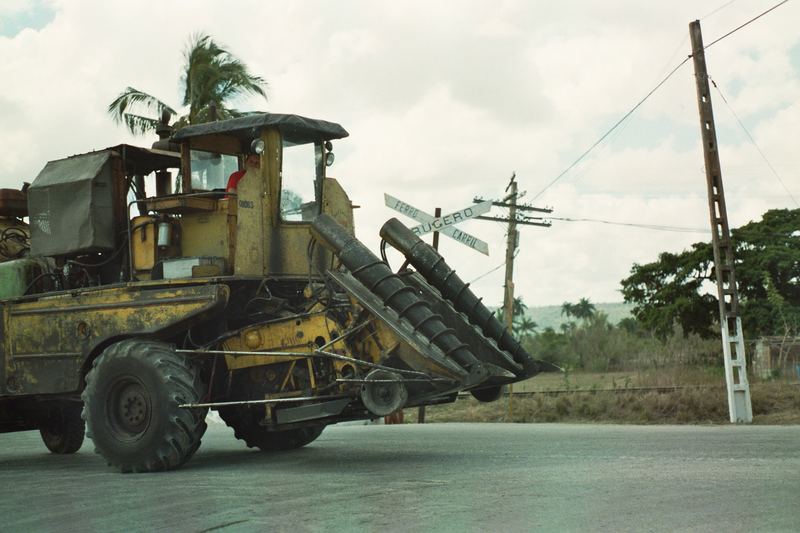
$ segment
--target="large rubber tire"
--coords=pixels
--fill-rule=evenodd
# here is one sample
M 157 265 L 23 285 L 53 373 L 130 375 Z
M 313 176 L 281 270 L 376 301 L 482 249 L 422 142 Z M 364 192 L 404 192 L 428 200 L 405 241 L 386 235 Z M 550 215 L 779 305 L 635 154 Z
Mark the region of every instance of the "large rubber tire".
M 256 409 L 240 406 L 233 406 L 219 409 L 220 416 L 233 431 L 236 438 L 245 442 L 249 448 L 258 448 L 263 451 L 270 452 L 292 450 L 302 447 L 316 440 L 324 430 L 325 425 L 318 425 L 280 431 L 270 430 L 260 425 Z
M 40 426 L 40 435 L 47 449 L 54 454 L 72 454 L 78 451 L 83 444 L 85 432 L 85 425 L 81 415 L 81 406 L 77 403 L 65 403 L 52 407 L 48 412 L 47 417 Z
M 87 434 L 93 440 L 96 452 L 102 455 L 110 465 L 119 468 L 123 473 L 164 471 L 175 468 L 186 462 L 198 448 L 206 428 L 205 417 L 208 409 L 194 409 L 180 408 L 181 404 L 199 402 L 204 396 L 206 388 L 201 380 L 199 370 L 167 344 L 148 340 L 130 339 L 109 346 L 95 361 L 86 379 L 87 384 L 82 396 L 84 403 L 83 417 L 87 425 Z

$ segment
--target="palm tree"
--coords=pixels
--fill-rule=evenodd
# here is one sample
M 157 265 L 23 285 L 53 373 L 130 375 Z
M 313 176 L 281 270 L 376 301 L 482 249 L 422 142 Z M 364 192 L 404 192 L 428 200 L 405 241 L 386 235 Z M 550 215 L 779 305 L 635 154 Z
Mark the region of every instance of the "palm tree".
M 561 307 L 561 315 L 565 315 L 568 317 L 573 317 L 582 320 L 590 319 L 594 314 L 596 310 L 595 305 L 590 302 L 588 298 L 581 298 L 578 303 L 574 304 L 568 302 L 564 302 Z
M 588 298 L 581 298 L 578 303 L 573 306 L 573 314 L 576 318 L 581 319 L 587 319 L 591 318 L 594 314 L 596 310 L 595 305 L 590 302 Z
M 172 125 L 177 128 L 188 125 L 244 115 L 226 104 L 237 97 L 250 94 L 266 97 L 266 83 L 264 79 L 251 73 L 245 64 L 211 39 L 208 35 L 200 33 L 192 37 L 184 53 L 184 71 L 180 79 L 184 90 L 182 105 L 189 110 Z M 154 96 L 129 86 L 106 109 L 116 123 L 123 123 L 132 134 L 142 134 L 156 130 L 162 117 L 179 115 L 175 109 Z
M 524 302 L 522 296 L 513 298 L 512 309 L 512 316 L 517 317 L 524 316 L 527 310 L 528 306 Z
M 518 337 L 523 338 L 523 339 L 533 335 L 533 334 L 538 327 L 538 324 L 534 321 L 526 316 L 525 315 L 518 323 L 514 329 L 514 334 Z
M 522 296 L 513 298 L 512 311 L 512 332 L 515 337 L 526 337 L 531 335 L 538 326 L 535 322 L 526 316 L 528 307 L 524 302 Z M 497 317 L 501 324 L 506 325 L 505 309 L 500 309 L 497 313 Z

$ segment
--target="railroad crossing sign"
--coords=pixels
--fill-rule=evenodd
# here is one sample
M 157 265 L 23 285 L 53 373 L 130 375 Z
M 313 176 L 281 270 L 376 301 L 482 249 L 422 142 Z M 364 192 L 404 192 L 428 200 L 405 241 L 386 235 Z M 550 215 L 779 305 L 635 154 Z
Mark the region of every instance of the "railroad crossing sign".
M 417 235 L 420 236 L 433 231 L 437 231 L 452 238 L 457 241 L 486 255 L 489 255 L 487 243 L 473 236 L 454 227 L 456 224 L 483 214 L 489 211 L 493 205 L 491 200 L 482 202 L 462 209 L 437 218 L 385 193 L 385 205 L 413 219 L 421 224 L 410 229 Z

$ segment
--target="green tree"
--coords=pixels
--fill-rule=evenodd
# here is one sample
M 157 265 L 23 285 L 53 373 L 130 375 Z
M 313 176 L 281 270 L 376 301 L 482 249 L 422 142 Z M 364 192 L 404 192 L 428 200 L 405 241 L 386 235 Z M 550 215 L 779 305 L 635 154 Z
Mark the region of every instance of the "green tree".
M 514 332 L 518 337 L 523 339 L 528 337 L 534 334 L 538 326 L 536 322 L 524 315 L 519 321 L 515 328 Z
M 592 304 L 588 298 L 581 298 L 578 303 L 574 304 L 568 302 L 564 302 L 561 307 L 561 316 L 565 315 L 568 317 L 573 317 L 580 320 L 588 320 L 595 314 L 596 308 L 594 304 Z
M 586 320 L 593 317 L 595 313 L 596 309 L 594 305 L 586 298 L 581 298 L 578 303 L 574 305 L 573 309 L 573 313 L 575 317 L 582 320 Z
M 514 298 L 512 306 L 512 332 L 515 337 L 524 338 L 528 337 L 534 333 L 538 326 L 535 321 L 529 318 L 526 314 L 528 306 L 524 303 L 522 296 Z M 507 323 L 504 310 L 502 309 L 497 312 L 497 319 L 504 325 Z
M 266 99 L 266 83 L 264 79 L 251 73 L 246 65 L 207 35 L 201 33 L 192 37 L 184 53 L 184 63 L 181 83 L 183 90 L 182 104 L 186 113 L 177 119 L 173 126 L 179 128 L 187 125 L 240 116 L 245 114 L 229 106 L 230 102 L 243 95 L 260 95 Z M 106 109 L 116 123 L 123 123 L 132 134 L 144 134 L 155 130 L 162 118 L 179 115 L 175 109 L 158 98 L 138 89 L 128 86 Z
M 731 231 L 736 263 L 736 273 L 743 327 L 747 336 L 771 335 L 785 330 L 785 317 L 800 317 L 800 237 L 796 234 L 800 225 L 800 209 L 788 210 L 768 210 L 759 221 L 750 223 Z M 667 338 L 676 323 L 688 334 L 694 333 L 706 337 L 718 334 L 718 303 L 712 283 L 716 281 L 713 259 L 713 249 L 711 243 L 694 243 L 690 249 L 678 254 L 663 252 L 655 262 L 643 265 L 636 264 L 632 267 L 630 276 L 620 282 L 625 301 L 634 304 L 633 314 L 643 326 L 654 331 L 662 338 Z M 782 298 L 786 305 L 776 306 L 769 296 L 771 290 Z

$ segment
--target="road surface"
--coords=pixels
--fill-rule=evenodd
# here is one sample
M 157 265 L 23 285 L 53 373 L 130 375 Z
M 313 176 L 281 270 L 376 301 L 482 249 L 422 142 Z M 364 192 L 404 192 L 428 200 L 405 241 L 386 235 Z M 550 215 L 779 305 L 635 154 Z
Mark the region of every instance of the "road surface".
M 289 531 L 577 531 L 800 531 L 800 427 L 642 426 L 535 424 L 433 424 L 429 425 L 329 427 L 318 440 L 305 449 L 279 454 L 265 454 L 245 448 L 226 427 L 212 424 L 197 455 L 182 470 L 158 474 L 120 474 L 105 466 L 88 441 L 75 456 L 48 455 L 36 432 L 0 434 L 0 531 Z

